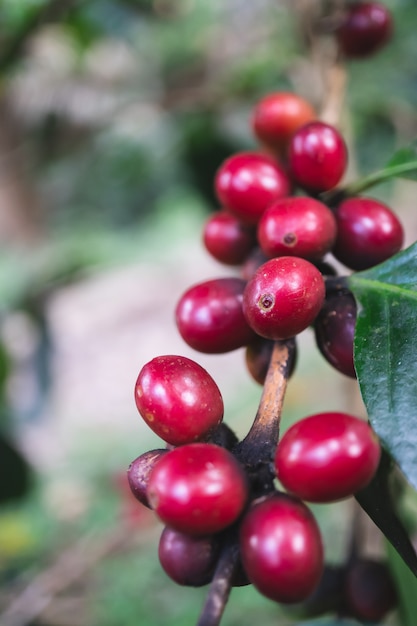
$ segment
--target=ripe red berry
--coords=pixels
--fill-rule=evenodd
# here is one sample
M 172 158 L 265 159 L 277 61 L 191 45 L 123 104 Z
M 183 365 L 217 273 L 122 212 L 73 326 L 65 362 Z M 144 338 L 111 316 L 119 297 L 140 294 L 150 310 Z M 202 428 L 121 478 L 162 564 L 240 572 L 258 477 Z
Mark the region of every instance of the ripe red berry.
M 258 224 L 258 241 L 264 253 L 269 257 L 274 257 L 287 255 L 296 256 L 312 260 L 320 260 L 332 247 L 336 238 L 336 221 L 331 210 L 324 204 L 312 198 L 299 196 L 286 198 L 276 201 L 266 209 Z
M 305 124 L 316 119 L 317 116 L 312 106 L 305 100 L 296 94 L 289 92 L 275 92 L 267 95 L 258 102 L 253 112 L 252 123 L 253 130 L 258 139 L 264 144 L 270 148 L 285 153 L 288 143 L 295 131 Z
M 297 422 L 287 430 L 277 447 L 275 458 L 275 465 L 278 478 L 287 490 L 302 499 L 311 502 L 332 502 L 348 497 L 365 487 L 373 477 L 377 469 L 381 452 L 378 440 L 367 422 L 344 413 L 328 412 L 313 415 Z
M 311 324 L 319 312 L 323 303 L 325 294 L 324 280 L 319 270 L 307 260 L 296 257 L 283 256 L 267 261 L 256 272 L 245 288 L 243 302 L 243 310 L 250 326 L 261 336 L 270 339 L 287 339 L 298 334 Z
M 233 155 L 220 166 L 215 179 L 215 190 L 220 203 L 239 218 L 243 222 L 250 224 L 256 224 L 264 211 L 271 202 L 279 198 L 287 196 L 290 191 L 290 185 L 288 177 L 280 165 L 272 158 L 259 153 L 249 152 L 244 152 Z
M 248 495 L 246 476 L 240 464 L 230 452 L 213 444 L 196 443 L 182 446 L 168 452 L 156 465 L 150 476 L 147 491 L 148 499 L 153 509 L 164 523 L 181 532 L 197 536 L 212 534 L 222 530 L 236 521 L 245 506 Z
M 175 530 L 166 526 L 161 535 L 158 548 L 159 561 L 167 575 L 179 585 L 198 587 L 205 585 L 211 581 L 219 552 L 219 542 L 216 536 L 195 537 Z
M 336 370 L 352 378 L 356 378 L 353 355 L 354 345 L 354 336 L 357 314 L 356 302 L 351 292 L 347 290 L 332 291 L 326 298 L 322 308 L 314 322 L 314 327 L 316 343 L 322 355 Z
M 341 179 L 345 171 L 347 163 L 347 149 L 341 134 L 332 126 L 323 122 L 317 121 L 307 124 L 299 129 L 292 137 L 289 148 L 289 173 L 300 187 L 312 193 L 317 193 L 329 190 L 336 186 Z
M 381 3 L 377 2 L 355 2 L 347 7 L 345 18 L 336 31 L 335 35 L 339 46 L 344 55 L 349 58 L 362 58 L 371 55 L 380 49 L 391 39 L 393 28 L 393 24 L 391 15 L 387 7 Z
M 353 270 L 364 270 L 385 261 L 401 249 L 404 239 L 404 232 L 401 224 L 396 215 L 382 202 L 370 198 L 354 197 L 347 199 L 340 204 L 335 211 L 335 216 L 337 224 L 337 235 L 332 254 L 342 263 Z
M 256 244 L 256 233 L 254 228 L 243 224 L 233 215 L 225 211 L 218 211 L 209 217 L 204 225 L 203 234 L 203 242 L 208 252 L 217 260 L 222 263 L 229 265 L 240 265 L 247 257 Z
M 127 476 L 129 486 L 132 493 L 138 501 L 148 508 L 151 508 L 148 501 L 146 493 L 148 483 L 150 474 L 154 466 L 163 455 L 167 453 L 167 449 L 158 449 L 145 452 L 134 460 L 130 465 L 128 469 Z
M 311 512 L 301 501 L 284 494 L 275 494 L 256 502 L 245 515 L 242 521 L 240 531 L 240 542 L 242 563 L 249 579 L 262 594 L 274 601 L 285 603 L 299 602 L 308 597 L 319 583 L 323 568 L 323 548 L 319 529 Z
M 234 350 L 248 344 L 254 337 L 253 331 L 249 326 L 243 314 L 242 308 L 243 292 L 246 284 L 243 279 L 233 277 L 215 279 L 203 282 L 189 288 L 181 297 L 176 308 L 176 321 L 179 332 L 186 343 L 194 349 L 204 353 L 223 353 Z
M 143 367 L 138 376 L 135 387 L 135 401 L 139 412 L 149 427 L 165 441 L 173 445 L 180 445 L 198 440 L 205 436 L 222 421 L 224 409 L 223 401 L 219 388 L 207 371 L 194 361 L 185 357 L 173 355 L 167 355 L 154 358 Z

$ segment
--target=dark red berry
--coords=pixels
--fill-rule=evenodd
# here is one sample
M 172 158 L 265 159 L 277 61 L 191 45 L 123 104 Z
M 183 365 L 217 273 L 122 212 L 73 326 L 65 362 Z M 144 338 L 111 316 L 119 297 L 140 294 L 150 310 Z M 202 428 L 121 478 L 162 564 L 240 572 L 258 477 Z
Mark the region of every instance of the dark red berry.
M 378 439 L 366 421 L 344 413 L 330 412 L 312 415 L 297 422 L 287 430 L 278 445 L 275 458 L 275 465 L 278 478 L 287 490 L 302 499 L 311 502 L 330 502 L 342 499 L 352 495 L 367 485 L 373 477 L 378 467 L 381 451 Z
M 259 501 L 251 507 L 242 520 L 240 531 L 241 556 L 244 568 L 250 580 L 263 595 L 277 602 L 288 603 L 300 602 L 311 594 L 320 581 L 323 567 L 323 548 L 319 529 L 311 512 L 301 501 L 284 494 L 275 494 Z
M 255 247 L 252 251 L 247 258 L 242 266 L 241 277 L 246 281 L 250 280 L 253 276 L 258 268 L 268 260 L 268 258 L 261 249 L 260 247 Z
M 146 492 L 150 474 L 154 466 L 163 455 L 167 453 L 167 449 L 157 449 L 155 450 L 147 451 L 135 459 L 129 466 L 127 474 L 128 483 L 135 498 L 145 506 L 151 508 L 147 497 Z
M 258 336 L 257 335 L 253 342 L 247 346 L 245 353 L 246 366 L 253 379 L 261 385 L 264 385 L 271 358 L 271 357 L 275 341 Z M 294 353 L 290 364 L 288 377 L 290 377 L 294 370 L 296 362 L 296 345 L 294 340 Z
M 287 196 L 290 191 L 290 185 L 288 177 L 280 165 L 272 158 L 259 153 L 245 152 L 236 154 L 225 161 L 218 170 L 215 180 L 215 188 L 217 196 L 221 204 L 234 214 L 242 221 L 249 224 L 256 224 L 264 211 L 271 202 L 279 198 Z
M 283 256 L 268 261 L 259 268 L 247 285 L 244 293 L 243 306 L 244 313 L 249 324 L 257 334 L 270 339 L 286 339 L 294 336 L 309 326 L 319 312 L 323 303 L 325 294 L 324 280 L 319 270 L 307 260 L 296 257 Z
M 222 278 L 206 281 L 193 286 L 185 292 L 178 302 L 176 309 L 176 320 L 178 329 L 185 342 L 194 349 L 204 353 L 223 353 L 234 350 L 246 345 L 252 340 L 254 335 L 243 314 L 242 308 L 243 292 L 246 284 L 244 279 L 234 278 Z
M 179 585 L 198 587 L 208 584 L 211 580 L 219 553 L 219 542 L 217 536 L 197 537 L 182 533 L 166 526 L 160 537 L 158 552 L 159 560 L 167 575 Z
M 148 499 L 153 509 L 164 523 L 182 532 L 196 536 L 217 533 L 235 522 L 243 510 L 248 497 L 248 488 L 245 474 L 241 466 L 232 454 L 223 448 L 208 443 L 197 443 L 181 446 L 168 452 L 156 465 L 150 476 L 147 493 Z
M 256 244 L 256 233 L 254 228 L 243 224 L 233 215 L 225 211 L 219 211 L 209 217 L 204 226 L 203 235 L 203 241 L 207 250 L 215 259 L 224 264 L 229 265 L 240 265 L 247 257 Z
M 393 24 L 390 12 L 386 6 L 378 2 L 355 2 L 347 7 L 345 16 L 340 26 L 336 30 L 335 35 L 340 48 L 344 55 L 349 58 L 362 58 L 373 54 L 383 47 L 391 38 L 393 30 Z
M 355 270 L 365 270 L 386 260 L 395 254 L 401 249 L 404 239 L 404 233 L 401 223 L 393 212 L 382 202 L 368 198 L 357 197 L 349 198 L 341 203 L 334 212 L 337 224 L 337 236 L 333 251 L 335 258 L 348 267 Z
M 258 225 L 258 241 L 263 251 L 269 258 L 287 255 L 302 257 L 311 260 L 319 260 L 332 248 L 336 238 L 336 221 L 331 210 L 324 204 L 312 198 L 299 196 L 282 199 L 275 202 L 268 207 L 261 218 Z
M 322 355 L 338 371 L 352 378 L 356 378 L 353 353 L 354 347 L 354 336 L 357 313 L 356 302 L 351 292 L 344 289 L 339 291 L 333 291 L 326 296 L 322 309 L 314 321 L 314 327 L 316 343 Z
M 347 164 L 347 149 L 341 134 L 332 126 L 323 122 L 317 121 L 302 126 L 292 137 L 289 148 L 289 173 L 299 186 L 311 193 L 317 193 L 329 190 L 336 186 L 342 178 Z
M 270 148 L 285 154 L 289 141 L 296 130 L 307 123 L 317 118 L 317 116 L 312 106 L 305 100 L 296 94 L 289 92 L 275 92 L 267 95 L 258 102 L 253 112 L 252 123 L 253 130 L 258 139 L 264 144 Z
M 223 417 L 224 406 L 220 390 L 208 372 L 194 361 L 185 357 L 173 355 L 167 355 L 154 358 L 143 367 L 138 376 L 135 387 L 135 401 L 139 412 L 149 427 L 166 442 L 173 445 L 180 445 L 193 442 L 204 437 L 219 425 Z
M 384 563 L 368 559 L 360 559 L 348 568 L 345 580 L 344 593 L 346 608 L 349 614 L 361 622 L 379 623 L 397 604 L 398 599 L 393 580 L 387 567 Z

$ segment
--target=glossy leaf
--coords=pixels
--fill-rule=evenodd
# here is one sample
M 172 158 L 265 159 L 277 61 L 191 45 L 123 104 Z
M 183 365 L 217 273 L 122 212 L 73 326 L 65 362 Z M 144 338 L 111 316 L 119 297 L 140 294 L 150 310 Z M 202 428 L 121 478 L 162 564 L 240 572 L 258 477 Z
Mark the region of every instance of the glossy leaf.
M 413 244 L 410 248 L 398 254 L 386 262 L 367 271 L 355 274 L 348 278 L 349 285 L 360 305 L 355 334 L 354 357 L 358 380 L 371 424 L 389 453 L 395 460 L 410 483 L 417 489 L 417 413 L 415 409 L 417 401 L 417 244 Z

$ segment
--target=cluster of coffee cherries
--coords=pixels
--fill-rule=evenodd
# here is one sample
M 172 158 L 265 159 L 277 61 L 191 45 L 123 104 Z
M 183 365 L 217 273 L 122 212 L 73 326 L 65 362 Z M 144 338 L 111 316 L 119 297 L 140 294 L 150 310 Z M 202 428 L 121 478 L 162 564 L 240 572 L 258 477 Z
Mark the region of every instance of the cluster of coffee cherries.
M 192 349 L 207 354 L 218 354 L 244 348 L 249 374 L 263 386 L 271 368 L 271 356 L 277 345 L 286 346 L 288 357 L 282 372 L 288 378 L 293 370 L 296 335 L 312 326 L 321 354 L 341 373 L 354 378 L 353 336 L 356 319 L 356 302 L 332 265 L 332 258 L 349 270 L 363 270 L 386 260 L 401 249 L 404 235 L 401 223 L 390 208 L 378 200 L 365 197 L 347 197 L 338 187 L 346 170 L 348 154 L 343 137 L 336 128 L 319 120 L 311 104 L 291 92 L 269 94 L 255 105 L 251 124 L 260 149 L 234 154 L 221 164 L 214 182 L 220 208 L 205 223 L 202 236 L 206 250 L 219 262 L 236 269 L 232 275 L 194 284 L 179 298 L 175 313 L 179 334 Z M 267 598 L 284 603 L 311 602 L 330 576 L 341 582 L 325 563 L 322 539 L 316 520 L 306 503 L 331 503 L 351 496 L 368 485 L 378 469 L 381 453 L 379 441 L 366 421 L 337 411 L 309 415 L 292 425 L 278 442 L 278 433 L 262 440 L 262 415 L 258 418 L 256 438 L 248 436 L 241 442 L 223 421 L 224 405 L 220 389 L 209 373 L 192 359 L 177 355 L 161 355 L 142 366 L 135 385 L 135 403 L 145 423 L 165 442 L 163 447 L 143 453 L 129 466 L 128 479 L 132 492 L 141 503 L 153 510 L 165 526 L 159 542 L 159 559 L 167 575 L 180 585 L 201 586 L 211 582 L 228 545 L 235 545 L 235 565 L 231 585 L 253 584 Z M 337 610 L 364 620 L 380 619 L 393 605 L 395 592 L 383 564 L 363 561 L 343 573 L 342 594 Z M 355 29 L 356 12 L 370 14 L 377 3 L 352 3 L 347 21 L 338 34 L 344 53 L 360 56 L 358 39 L 346 34 Z M 367 595 L 368 604 L 358 602 L 354 589 L 362 586 L 365 573 L 373 578 L 379 597 L 373 601 L 372 588 Z M 389 27 L 372 30 L 374 50 L 388 38 Z

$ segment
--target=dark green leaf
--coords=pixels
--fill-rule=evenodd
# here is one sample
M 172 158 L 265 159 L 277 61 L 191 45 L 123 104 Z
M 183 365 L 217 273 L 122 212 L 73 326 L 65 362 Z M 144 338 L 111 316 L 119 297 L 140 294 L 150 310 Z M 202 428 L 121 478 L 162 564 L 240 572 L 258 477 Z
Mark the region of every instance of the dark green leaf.
M 392 463 L 388 454 L 384 450 L 377 473 L 369 485 L 355 495 L 358 502 L 390 542 L 408 566 L 415 576 L 417 576 L 417 556 L 413 546 L 403 525 L 396 512 L 390 488 L 390 474 Z
M 12 442 L 7 439 L 4 435 L 0 434 L 0 504 L 23 497 L 27 492 L 30 486 L 30 471 L 26 461 L 21 454 L 15 447 Z
M 350 287 L 360 304 L 355 336 L 355 365 L 362 394 L 372 426 L 387 449 L 411 484 L 417 488 L 417 323 L 417 243 L 384 263 L 370 270 L 352 275 L 348 280 Z

